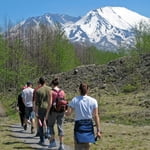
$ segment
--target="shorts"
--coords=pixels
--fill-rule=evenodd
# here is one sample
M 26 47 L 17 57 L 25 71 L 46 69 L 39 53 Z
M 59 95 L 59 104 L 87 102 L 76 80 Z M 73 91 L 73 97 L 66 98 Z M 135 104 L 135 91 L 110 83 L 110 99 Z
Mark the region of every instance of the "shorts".
M 33 107 L 25 107 L 25 115 L 26 119 L 30 120 L 28 119 L 34 119 L 35 117 L 35 112 L 33 111 Z
M 55 123 L 57 123 L 58 135 L 59 136 L 64 136 L 63 126 L 64 118 L 64 112 L 60 113 L 52 111 L 51 111 L 49 115 L 48 122 L 48 126 L 50 130 L 50 135 L 52 135 L 50 136 L 55 135 L 54 127 Z

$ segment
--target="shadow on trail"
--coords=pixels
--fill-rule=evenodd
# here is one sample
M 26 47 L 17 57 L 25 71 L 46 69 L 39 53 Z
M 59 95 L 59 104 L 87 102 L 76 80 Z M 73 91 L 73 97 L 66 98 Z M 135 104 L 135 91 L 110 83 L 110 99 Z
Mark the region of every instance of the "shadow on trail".
M 22 146 L 23 147 L 19 146 L 15 146 L 14 149 L 20 149 L 18 150 L 22 149 L 29 150 L 27 149 L 36 150 L 49 150 L 48 148 L 49 142 L 47 138 L 45 142 L 46 145 L 44 146 L 39 145 L 38 143 L 40 139 L 38 138 L 40 137 L 36 137 L 35 134 L 31 134 L 31 126 L 29 125 L 26 131 L 18 124 L 13 125 L 9 126 L 9 130 L 10 130 L 12 134 L 7 135 L 9 136 L 16 139 L 21 141 L 20 143 L 26 144 L 29 145 L 24 147 Z M 65 150 L 73 150 L 70 146 L 66 145 L 63 146 L 65 146 Z M 59 147 L 59 144 L 57 140 L 56 142 Z M 52 150 L 58 150 L 58 148 L 54 149 Z M 8 144 L 14 144 L 12 143 L 14 142 L 10 143 Z
M 13 149 L 24 150 L 22 149 L 26 150 L 30 149 L 31 150 L 39 150 L 36 148 L 32 148 L 27 146 L 25 147 L 18 147 L 20 146 L 16 147 L 18 146 L 12 148 L 15 148 Z
M 15 135 L 8 135 L 8 136 L 19 139 L 33 139 L 34 137 L 29 136 L 23 137 L 25 136 L 19 136 L 19 137 Z
M 5 142 L 2 144 L 6 145 L 19 144 L 24 142 L 16 141 L 17 142 L 11 141 L 13 142 Z

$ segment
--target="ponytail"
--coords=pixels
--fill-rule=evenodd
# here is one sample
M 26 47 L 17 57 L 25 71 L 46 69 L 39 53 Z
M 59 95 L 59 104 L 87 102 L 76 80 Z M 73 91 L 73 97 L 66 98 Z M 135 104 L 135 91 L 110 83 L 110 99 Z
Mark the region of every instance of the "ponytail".
M 88 85 L 84 83 L 81 83 L 79 87 L 80 93 L 80 94 L 84 96 L 85 95 L 87 94 L 88 90 Z
M 51 85 L 58 86 L 59 85 L 59 81 L 58 80 L 60 79 L 56 78 L 53 80 L 52 79 Z

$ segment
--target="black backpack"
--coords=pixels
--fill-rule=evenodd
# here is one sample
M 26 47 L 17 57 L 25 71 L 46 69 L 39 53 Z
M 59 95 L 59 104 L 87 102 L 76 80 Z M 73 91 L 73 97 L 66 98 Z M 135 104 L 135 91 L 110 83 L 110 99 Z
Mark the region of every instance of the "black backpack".
M 60 92 L 63 90 L 56 91 L 58 90 L 52 89 L 56 94 L 57 92 L 57 95 L 55 99 L 56 100 L 53 100 L 52 106 L 52 110 L 56 112 L 65 112 L 67 110 L 68 102 L 65 98 L 60 96 Z

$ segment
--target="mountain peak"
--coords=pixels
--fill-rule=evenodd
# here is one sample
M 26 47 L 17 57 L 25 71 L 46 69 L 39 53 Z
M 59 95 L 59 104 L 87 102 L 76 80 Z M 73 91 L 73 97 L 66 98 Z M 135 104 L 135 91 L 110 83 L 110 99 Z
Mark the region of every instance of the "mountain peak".
M 139 14 L 124 7 L 102 7 L 104 8 L 97 9 L 100 15 L 105 18 L 105 19 L 109 21 L 108 22 L 117 27 L 122 29 L 126 29 L 130 28 L 135 27 L 135 25 L 141 21 L 143 21 L 143 20 L 148 22 L 149 19 Z
M 124 7 L 114 7 L 108 6 L 110 7 L 105 7 L 92 10 L 88 12 L 82 17 L 75 17 L 64 14 L 55 14 L 47 13 L 42 16 L 35 17 L 31 17 L 24 21 L 19 24 L 19 28 L 17 28 L 17 26 L 13 28 L 17 32 L 20 28 L 21 27 L 26 29 L 29 27 L 37 28 L 40 24 L 44 24 L 48 26 L 52 27 L 57 23 L 61 24 L 64 30 L 66 35 L 70 41 L 75 42 L 83 42 L 96 46 L 97 48 L 109 50 L 115 50 L 121 47 L 129 47 L 134 46 L 134 36 L 133 29 L 136 25 L 142 21 L 148 22 L 150 19 L 139 14 Z

